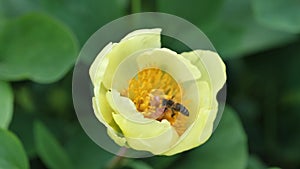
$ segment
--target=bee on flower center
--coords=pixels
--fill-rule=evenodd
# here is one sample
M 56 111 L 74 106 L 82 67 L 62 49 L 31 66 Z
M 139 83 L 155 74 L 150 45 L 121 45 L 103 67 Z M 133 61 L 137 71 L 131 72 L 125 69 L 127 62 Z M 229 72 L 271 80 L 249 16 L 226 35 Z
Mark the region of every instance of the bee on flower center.
M 179 112 L 186 116 L 189 116 L 189 112 L 186 107 L 179 103 L 175 103 L 173 100 L 163 99 L 162 102 L 162 106 L 165 106 L 165 112 L 167 108 L 171 109 L 172 111 L 172 115 L 173 117 L 175 113 L 173 112 L 175 111 Z
M 163 90 L 158 89 L 154 89 L 149 93 L 150 99 L 149 108 L 146 114 L 145 115 L 144 113 L 145 117 L 154 119 L 159 120 L 166 119 L 172 124 L 174 124 L 178 113 L 180 113 L 186 116 L 189 116 L 189 112 L 187 108 L 183 105 L 172 100 L 174 98 L 167 95 L 163 92 Z

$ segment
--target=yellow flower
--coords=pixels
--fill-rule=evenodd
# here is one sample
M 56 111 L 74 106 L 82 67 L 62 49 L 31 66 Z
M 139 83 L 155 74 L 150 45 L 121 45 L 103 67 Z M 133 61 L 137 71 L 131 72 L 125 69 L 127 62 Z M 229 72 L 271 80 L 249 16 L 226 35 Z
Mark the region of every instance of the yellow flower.
M 107 133 L 119 146 L 123 146 L 138 150 L 148 151 L 155 155 L 171 155 L 185 151 L 203 144 L 211 135 L 213 131 L 213 124 L 217 114 L 218 108 L 218 103 L 216 97 L 217 93 L 223 86 L 226 80 L 225 66 L 217 53 L 205 50 L 198 50 L 179 54 L 166 48 L 161 48 L 160 37 L 161 29 L 145 29 L 137 30 L 128 34 L 118 43 L 109 43 L 97 56 L 90 69 L 90 75 L 94 88 L 93 106 L 96 116 L 107 128 Z

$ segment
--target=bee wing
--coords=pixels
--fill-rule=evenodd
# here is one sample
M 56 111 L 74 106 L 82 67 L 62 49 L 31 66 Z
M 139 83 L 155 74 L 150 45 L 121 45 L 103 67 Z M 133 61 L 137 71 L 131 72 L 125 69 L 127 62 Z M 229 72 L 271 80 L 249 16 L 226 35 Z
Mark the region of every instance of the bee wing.
M 146 117 L 149 117 L 147 118 L 157 119 L 163 115 L 165 108 L 163 107 L 158 107 L 160 108 L 156 108 L 156 110 Z

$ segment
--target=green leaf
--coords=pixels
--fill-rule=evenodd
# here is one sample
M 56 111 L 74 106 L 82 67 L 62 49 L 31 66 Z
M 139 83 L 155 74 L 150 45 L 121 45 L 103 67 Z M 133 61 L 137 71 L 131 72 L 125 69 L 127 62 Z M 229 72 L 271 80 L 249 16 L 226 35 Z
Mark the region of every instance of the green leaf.
M 9 84 L 5 82 L 1 81 L 0 82 L 0 118 L 0 128 L 7 128 L 9 125 L 11 121 L 13 113 L 13 93 L 11 88 Z
M 30 79 L 36 82 L 45 83 L 53 82 L 64 76 L 74 63 L 78 52 L 78 48 L 76 40 L 70 30 L 65 27 L 64 25 L 48 16 L 40 13 L 33 13 L 18 18 L 6 24 L 2 32 L 0 32 L 0 79 L 9 80 L 17 80 Z
M 34 125 L 34 133 L 37 152 L 39 156 L 46 165 L 51 169 L 73 169 L 73 167 L 68 155 L 67 155 L 65 151 L 56 139 L 49 131 L 41 122 L 36 122 Z
M 250 0 L 243 0 L 235 1 L 237 0 L 208 1 L 210 0 L 188 2 L 182 1 L 160 0 L 162 1 L 158 1 L 158 9 L 163 12 L 167 12 L 185 18 L 202 30 L 212 42 L 216 49 L 224 59 L 230 59 L 247 55 L 283 44 L 290 42 L 296 39 L 296 35 L 278 30 L 260 24 L 254 19 Z
M 80 126 L 79 125 L 77 126 L 73 126 L 76 130 L 72 136 L 69 139 L 66 144 L 66 150 L 70 157 L 73 163 L 75 168 L 73 169 L 82 169 L 86 168 L 91 169 L 97 169 L 104 168 L 107 164 L 113 157 L 114 155 L 104 150 L 93 142 L 84 132 Z M 83 147 L 85 148 L 80 148 Z
M 94 0 L 88 0 L 82 1 L 78 0 L 74 1 L 68 0 L 26 0 L 26 2 L 23 0 L 4 0 L 0 5 L 4 6 L 6 15 L 11 16 L 21 15 L 25 13 L 39 10 L 45 12 L 54 17 L 58 19 L 68 25 L 74 32 L 77 36 L 81 45 L 83 45 L 91 35 L 95 32 L 102 26 L 116 18 L 120 17 L 125 14 L 127 3 L 122 0 L 110 0 L 106 1 Z
M 6 19 L 4 15 L 2 14 L 1 9 L 1 3 L 0 6 L 0 31 L 1 31 L 6 23 Z
M 158 10 L 161 11 L 176 15 L 184 18 L 190 21 L 199 26 L 206 26 L 212 22 L 216 17 L 220 11 L 221 8 L 224 0 L 217 0 L 213 1 L 207 0 L 198 1 L 192 0 L 188 0 L 184 1 L 180 0 L 161 0 L 157 1 Z
M 264 169 L 268 168 L 266 166 L 258 157 L 251 155 L 248 160 L 248 164 L 247 169 Z
M 242 0 L 238 1 L 232 0 L 224 0 L 224 5 L 218 19 L 215 21 L 215 25 L 212 25 L 210 29 L 204 29 L 205 32 L 212 41 L 216 48 L 221 54 L 221 56 L 227 59 L 248 55 L 256 52 L 261 51 L 293 41 L 297 38 L 294 34 L 288 33 L 278 30 L 262 25 L 256 21 L 253 15 L 251 4 L 250 0 Z
M 272 28 L 293 33 L 299 33 L 300 31 L 300 1 L 298 0 L 262 0 L 264 1 L 258 0 L 252 0 L 252 2 L 256 19 L 261 23 Z
M 81 45 L 83 45 L 93 33 L 97 31 L 100 27 L 113 20 L 118 18 L 125 14 L 125 10 L 126 6 L 123 2 L 117 2 L 121 0 L 98 1 L 100 0 L 71 1 L 67 0 L 60 1 L 42 0 L 39 6 L 50 14 L 58 18 L 68 25 L 76 34 L 79 40 Z
M 29 169 L 29 165 L 28 160 L 22 145 L 18 138 L 12 133 L 6 130 L 0 129 L 0 168 L 3 169 Z
M 175 169 L 184 168 L 193 168 L 216 169 L 224 168 L 237 169 L 242 169 L 246 168 L 248 157 L 247 139 L 245 133 L 237 115 L 232 108 L 226 107 L 222 118 L 218 127 L 212 137 L 204 145 L 192 150 L 184 155 L 184 159 L 182 161 L 178 161 L 174 166 Z

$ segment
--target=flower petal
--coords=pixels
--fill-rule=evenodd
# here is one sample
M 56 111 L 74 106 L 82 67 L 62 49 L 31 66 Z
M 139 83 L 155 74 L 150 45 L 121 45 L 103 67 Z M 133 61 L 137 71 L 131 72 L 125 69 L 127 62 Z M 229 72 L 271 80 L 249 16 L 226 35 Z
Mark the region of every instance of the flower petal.
M 139 150 L 148 151 L 156 155 L 164 152 L 171 148 L 171 146 L 175 144 L 177 141 L 179 137 L 177 133 L 167 120 L 163 120 L 160 122 L 155 120 L 150 123 L 145 124 L 138 123 L 131 121 L 128 120 L 121 115 L 119 114 L 113 114 L 113 117 L 121 129 L 126 139 L 129 146 L 134 149 Z
M 106 45 L 102 50 L 96 57 L 94 62 L 92 64 L 90 68 L 89 72 L 93 85 L 96 86 L 100 85 L 101 81 L 103 80 L 103 76 L 108 65 L 109 61 L 107 57 L 105 57 L 112 49 L 114 44 L 110 43 Z
M 113 110 L 110 106 L 106 99 L 106 94 L 105 94 L 107 91 L 102 84 L 100 87 L 100 92 L 99 90 L 99 86 L 95 87 L 94 89 L 95 95 L 96 96 L 92 98 L 92 100 L 94 112 L 97 118 L 101 123 L 107 127 L 107 132 L 110 137 L 118 144 L 121 146 L 124 146 L 126 142 L 126 139 L 123 137 L 118 135 L 117 133 L 121 131 L 117 124 L 115 122 L 112 116 Z M 101 108 L 100 106 L 101 104 Z
M 126 146 L 126 138 L 119 136 L 118 133 L 114 132 L 116 131 L 109 128 L 107 128 L 107 133 L 111 139 L 115 141 L 115 143 L 122 147 L 122 146 Z
M 213 99 L 211 111 L 207 120 L 207 122 L 200 138 L 201 143 L 200 144 L 204 143 L 211 135 L 212 134 L 214 121 L 216 117 L 218 110 L 218 104 L 217 95 L 219 91 L 224 85 L 226 81 L 226 69 L 225 65 L 220 56 L 216 53 L 211 51 L 205 50 L 195 50 L 194 53 L 196 53 L 198 58 L 200 57 L 201 58 L 197 61 L 191 62 L 194 64 L 199 68 L 201 64 L 199 63 L 202 61 L 208 73 L 208 77 L 210 80 L 212 90 L 213 94 Z M 188 59 L 192 57 L 196 56 L 190 53 L 185 53 L 187 54 L 182 54 Z M 206 78 L 207 77 L 205 75 L 204 78 Z
M 134 149 L 139 150 L 143 150 L 152 152 L 154 154 L 159 154 L 166 151 L 171 148 L 171 147 L 178 139 L 178 135 L 174 128 L 170 124 L 167 120 L 163 120 L 160 122 L 156 120 L 152 119 L 145 118 L 141 113 L 137 111 L 134 104 L 129 98 L 120 96 L 120 95 L 116 90 L 112 89 L 112 91 L 107 93 L 107 99 L 109 103 L 116 113 L 113 113 L 114 120 L 120 128 L 123 134 L 127 141 L 128 145 Z
M 194 50 L 196 51 L 189 52 L 185 52 L 180 55 L 184 56 L 186 59 L 190 60 L 193 65 L 197 66 L 198 69 L 202 72 L 207 72 L 206 76 L 203 76 L 203 80 L 208 81 L 212 86 L 213 92 L 216 93 L 222 88 L 226 80 L 226 68 L 224 63 L 218 54 L 212 51 L 206 50 Z
M 188 59 L 201 70 L 206 69 L 207 74 L 204 75 L 202 79 L 207 81 L 210 82 L 211 88 L 212 88 L 213 98 L 211 107 L 211 111 L 208 117 L 206 125 L 200 138 L 201 143 L 200 144 L 204 143 L 211 135 L 212 134 L 214 121 L 216 117 L 218 110 L 218 104 L 217 95 L 219 91 L 224 85 L 226 81 L 226 68 L 224 63 L 219 55 L 215 52 L 214 52 L 207 50 L 194 50 L 196 51 L 186 53 L 182 53 L 182 55 Z
M 112 116 L 113 109 L 111 108 L 106 99 L 106 93 L 107 91 L 103 85 L 99 86 L 94 87 L 95 98 L 94 96 L 93 99 L 93 107 L 95 114 L 99 121 L 105 125 L 105 126 L 109 127 L 109 125 L 114 128 L 116 128 L 117 125 L 114 122 Z
M 141 123 L 150 123 L 157 120 L 145 118 L 144 117 L 141 113 L 137 111 L 135 106 L 134 104 L 129 98 L 120 96 L 120 93 L 118 92 L 114 89 L 110 90 L 112 91 L 106 93 L 106 98 L 109 104 L 115 112 L 120 114 L 125 118 L 130 121 Z
M 173 147 L 173 148 L 168 151 L 163 153 L 165 155 L 171 155 L 179 153 L 190 149 L 199 146 L 202 142 L 200 139 L 201 134 L 202 134 L 206 124 L 208 117 L 211 112 L 209 108 L 208 109 L 208 105 L 210 105 L 210 102 L 208 98 L 211 98 L 210 94 L 211 95 L 209 87 L 207 82 L 199 81 L 197 83 L 199 90 L 199 92 L 201 92 L 199 105 L 200 109 L 197 114 L 193 124 L 191 124 L 187 130 L 181 136 L 178 141 Z
M 110 43 L 103 48 L 102 50 L 97 56 L 94 62 L 93 62 L 89 71 L 92 81 L 94 85 L 99 85 L 102 80 L 106 88 L 110 88 L 111 81 L 112 77 L 111 76 L 114 72 L 123 59 L 140 50 L 152 48 L 158 48 L 161 46 L 160 39 L 160 35 L 161 29 L 156 28 L 154 29 L 143 29 L 134 31 L 130 33 L 126 36 L 118 43 L 113 43 L 115 44 Z
M 107 68 L 103 76 L 103 83 L 106 88 L 111 88 L 112 79 L 115 72 L 118 66 L 125 58 L 138 51 L 141 50 L 149 49 L 154 48 L 158 48 L 161 46 L 160 39 L 160 35 L 161 29 L 144 29 L 136 31 L 135 31 L 129 34 L 118 43 L 113 45 L 112 49 L 105 55 L 109 60 L 109 64 L 108 62 Z
M 212 135 L 214 121 L 218 110 L 218 103 L 216 99 L 217 94 L 224 84 L 226 80 L 226 75 L 225 66 L 223 62 L 217 54 L 213 52 L 209 51 L 198 50 L 193 52 L 185 53 L 180 54 L 190 60 L 192 64 L 196 65 L 202 73 L 201 81 L 197 83 L 200 91 L 202 103 L 202 105 L 200 101 L 200 111 L 193 125 L 188 128 L 186 132 L 182 135 L 177 144 L 170 150 L 164 153 L 164 155 L 172 155 L 193 148 L 202 144 Z M 204 74 L 203 72 L 208 72 Z M 203 82 L 206 81 L 206 83 Z
M 185 58 L 173 51 L 166 48 L 158 48 L 160 49 L 155 49 L 144 52 L 137 56 L 137 62 L 140 70 L 141 70 L 150 66 L 154 66 L 159 68 L 168 73 L 175 79 L 180 82 L 190 81 L 193 80 L 201 78 L 201 74 L 197 67 L 192 64 L 189 60 Z

